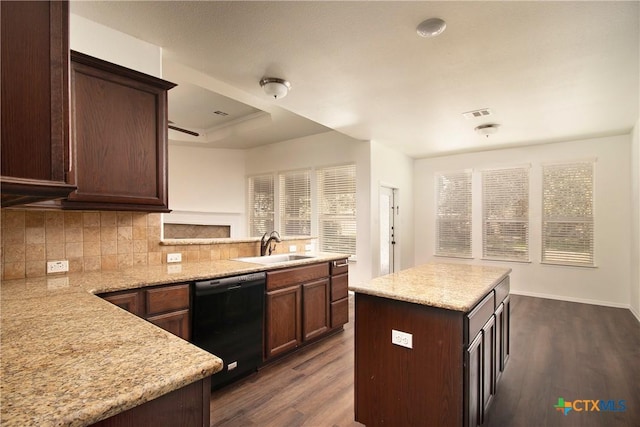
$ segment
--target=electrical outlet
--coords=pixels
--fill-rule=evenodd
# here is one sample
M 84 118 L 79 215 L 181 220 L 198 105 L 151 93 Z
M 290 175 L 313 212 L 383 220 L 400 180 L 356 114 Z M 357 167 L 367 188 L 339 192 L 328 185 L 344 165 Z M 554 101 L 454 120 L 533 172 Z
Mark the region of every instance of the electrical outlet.
M 58 261 L 53 261 L 47 262 L 47 274 L 53 273 L 57 273 L 68 272 L 69 269 L 68 260 L 60 260 Z
M 181 258 L 181 253 L 168 253 L 167 256 L 167 263 L 176 263 L 181 262 L 182 256 Z
M 312 245 L 310 244 L 306 244 L 305 247 L 305 251 L 308 251 L 306 252 L 312 251 Z
M 392 330 L 392 344 L 412 349 L 412 334 L 396 330 Z
M 297 246 L 295 245 L 290 245 L 289 248 L 289 252 L 292 253 L 296 252 L 297 250 Z

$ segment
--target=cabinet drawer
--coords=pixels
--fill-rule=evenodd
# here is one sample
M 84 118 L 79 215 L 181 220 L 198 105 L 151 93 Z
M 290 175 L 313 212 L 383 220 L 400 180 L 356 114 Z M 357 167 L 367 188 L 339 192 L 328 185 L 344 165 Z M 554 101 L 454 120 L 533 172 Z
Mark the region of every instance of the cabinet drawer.
M 468 343 L 470 339 L 474 338 L 487 322 L 493 314 L 495 309 L 495 300 L 494 291 L 492 290 L 481 302 L 477 304 L 469 314 L 468 313 L 465 320 L 466 326 L 465 343 Z
M 343 325 L 347 323 L 349 318 L 348 307 L 348 298 L 344 298 L 342 299 L 331 303 L 331 328 L 335 328 Z
M 348 274 L 342 274 L 340 275 L 331 277 L 331 302 L 336 301 L 347 297 L 348 293 Z
M 494 289 L 495 293 L 495 303 L 496 309 L 500 305 L 510 292 L 510 285 L 509 276 L 505 277 Z
M 189 284 L 181 284 L 179 285 L 167 286 L 145 290 L 146 294 L 146 315 L 149 316 L 175 310 L 188 309 L 189 307 Z
M 337 260 L 333 261 L 330 263 L 331 267 L 331 275 L 336 275 L 346 273 L 348 272 L 348 259 L 340 259 L 342 260 Z
M 309 281 L 329 276 L 329 263 L 321 263 L 310 265 L 291 268 L 267 272 L 266 287 L 267 291 L 295 284 L 300 284 Z

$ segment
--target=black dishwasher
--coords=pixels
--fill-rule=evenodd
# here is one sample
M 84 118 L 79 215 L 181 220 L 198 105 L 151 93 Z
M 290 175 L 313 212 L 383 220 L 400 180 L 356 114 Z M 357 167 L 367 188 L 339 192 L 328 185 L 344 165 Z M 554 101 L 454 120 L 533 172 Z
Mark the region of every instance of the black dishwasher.
M 221 358 L 224 363 L 223 370 L 212 376 L 212 389 L 217 389 L 256 370 L 262 361 L 262 352 L 265 284 L 266 273 L 262 272 L 196 282 L 194 292 L 192 326 L 192 342 L 199 347 Z

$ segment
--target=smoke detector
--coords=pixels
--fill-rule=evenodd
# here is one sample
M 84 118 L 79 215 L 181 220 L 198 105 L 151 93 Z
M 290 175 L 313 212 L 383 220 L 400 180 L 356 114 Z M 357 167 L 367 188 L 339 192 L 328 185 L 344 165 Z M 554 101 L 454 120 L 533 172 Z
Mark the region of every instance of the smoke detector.
M 498 124 L 483 124 L 483 125 L 476 126 L 474 130 L 479 134 L 487 137 L 490 135 L 497 133 L 499 126 Z

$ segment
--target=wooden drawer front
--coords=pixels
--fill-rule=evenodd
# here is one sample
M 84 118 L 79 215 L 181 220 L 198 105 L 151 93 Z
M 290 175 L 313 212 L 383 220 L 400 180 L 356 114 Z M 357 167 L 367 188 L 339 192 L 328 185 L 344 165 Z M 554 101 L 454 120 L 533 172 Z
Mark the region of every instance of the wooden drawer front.
M 343 259 L 341 260 L 337 260 L 333 261 L 330 263 L 331 267 L 331 275 L 336 275 L 346 273 L 348 272 L 348 261 L 347 259 Z
M 331 328 L 339 327 L 347 323 L 349 318 L 348 307 L 348 298 L 344 298 L 342 299 L 331 303 Z
M 149 316 L 176 310 L 187 309 L 189 308 L 189 284 L 181 284 L 177 285 L 167 286 L 145 290 L 146 294 L 146 315 Z
M 510 285 L 509 276 L 507 276 L 494 288 L 496 300 L 495 301 L 496 309 L 500 305 L 510 292 Z
M 471 312 L 466 316 L 467 330 L 467 334 L 465 338 L 465 342 L 468 343 L 470 339 L 474 338 L 487 322 L 493 314 L 495 305 L 494 301 L 495 299 L 493 289 L 481 302 L 477 304 Z
M 271 290 L 295 284 L 301 284 L 301 283 L 329 276 L 329 263 L 323 263 L 297 267 L 267 272 L 267 278 L 266 289 Z
M 337 301 L 343 298 L 346 298 L 348 294 L 348 274 L 343 274 L 331 277 L 331 302 Z

